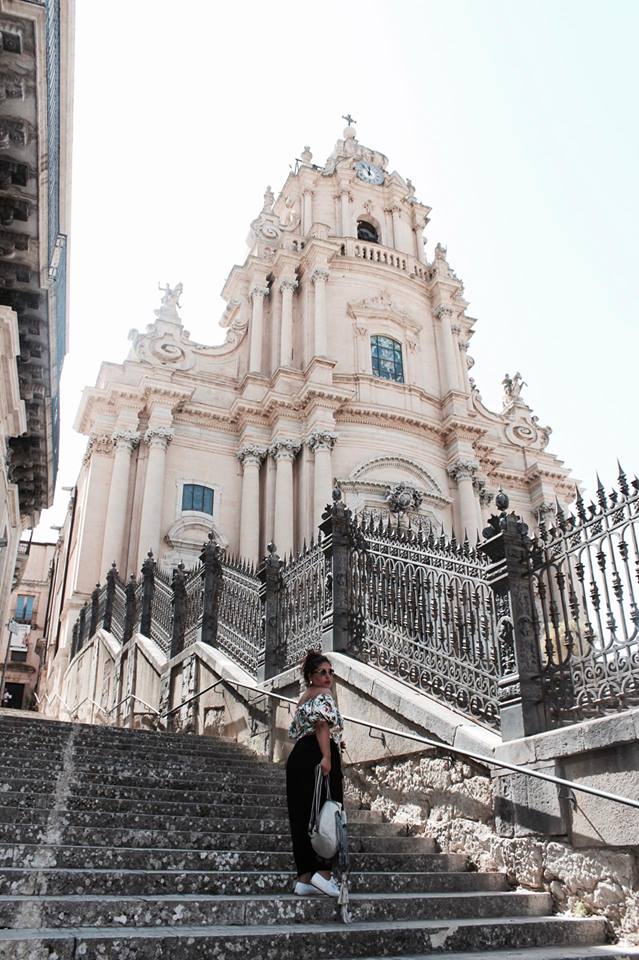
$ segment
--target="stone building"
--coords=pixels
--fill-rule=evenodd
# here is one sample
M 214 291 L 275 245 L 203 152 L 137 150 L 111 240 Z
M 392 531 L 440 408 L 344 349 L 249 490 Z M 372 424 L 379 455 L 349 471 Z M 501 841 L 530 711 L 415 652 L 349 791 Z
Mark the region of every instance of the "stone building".
M 36 703 L 35 695 L 45 657 L 47 639 L 44 634 L 45 622 L 51 622 L 47 616 L 51 584 L 53 579 L 55 544 L 31 541 L 29 545 L 28 555 L 19 585 L 12 592 L 9 603 L 9 620 L 2 627 L 0 634 L 0 657 L 3 667 L 0 701 L 3 706 L 20 709 L 35 709 Z
M 23 566 L 18 546 L 23 528 L 36 526 L 41 510 L 51 505 L 57 469 L 59 437 L 59 382 L 67 344 L 67 250 L 70 209 L 70 161 L 72 90 L 73 0 L 46 0 L 36 3 L 19 0 L 0 0 L 0 48 L 3 66 L 0 75 L 0 623 L 7 622 L 9 596 Z
M 114 562 L 122 577 L 137 573 L 149 550 L 166 567 L 194 562 L 210 530 L 222 546 L 256 564 L 272 540 L 282 557 L 299 549 L 313 536 L 336 481 L 355 514 L 364 511 L 474 540 L 498 487 L 507 487 L 513 509 L 532 522 L 553 503 L 572 498 L 573 486 L 561 461 L 547 450 L 550 429 L 541 426 L 522 396 L 522 376 L 505 376 L 503 409 L 488 411 L 469 373 L 473 362 L 468 352 L 476 321 L 467 314 L 464 289 L 440 243 L 428 258 L 423 233 L 431 209 L 417 198 L 411 181 L 389 167 L 385 155 L 362 145 L 350 124 L 323 166 L 306 147 L 277 197 L 267 187 L 262 208 L 250 225 L 247 257 L 230 271 L 223 289 L 225 341 L 216 347 L 193 342 L 179 317 L 181 286 L 164 288 L 161 305 L 145 330 L 132 330 L 129 354 L 122 364 L 104 363 L 94 386 L 84 390 L 75 425 L 89 439 L 68 524 L 70 565 L 61 612 L 60 671 L 68 658 L 69 628 L 93 588 Z

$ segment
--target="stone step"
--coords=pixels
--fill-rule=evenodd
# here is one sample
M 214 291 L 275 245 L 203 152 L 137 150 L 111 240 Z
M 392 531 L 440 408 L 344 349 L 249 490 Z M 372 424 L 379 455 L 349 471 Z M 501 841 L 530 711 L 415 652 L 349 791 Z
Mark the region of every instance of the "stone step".
M 101 784 L 115 786 L 137 786 L 153 793 L 158 789 L 170 788 L 184 793 L 194 790 L 209 792 L 224 784 L 242 787 L 248 789 L 257 785 L 266 787 L 274 792 L 283 792 L 285 788 L 285 777 L 277 775 L 261 776 L 262 775 L 248 776 L 227 773 L 221 770 L 217 773 L 200 772 L 197 777 L 191 775 L 185 776 L 179 771 L 173 772 L 169 777 L 152 767 L 130 772 L 127 768 L 112 767 L 98 773 L 91 770 L 75 771 L 71 786 L 83 787 L 92 784 Z M 57 776 L 61 773 L 61 769 L 56 771 L 36 771 L 21 769 L 18 779 L 44 785 L 55 791 Z M 6 790 L 12 780 L 12 771 L 4 768 L 1 782 Z
M 214 833 L 204 830 L 192 831 L 173 830 L 171 825 L 166 824 L 159 830 L 88 827 L 62 827 L 58 840 L 60 844 L 77 845 L 155 847 L 175 847 L 190 849 L 241 848 L 243 838 L 261 838 L 271 836 L 275 846 L 289 838 L 288 821 L 275 821 L 279 830 L 266 834 L 259 829 L 262 821 L 243 820 L 238 824 L 234 821 L 235 833 L 228 827 L 223 831 Z M 349 844 L 355 843 L 360 837 L 372 840 L 395 837 L 402 840 L 410 839 L 403 825 L 392 823 L 358 823 L 351 820 L 349 824 Z M 0 843 L 40 844 L 44 842 L 45 824 L 18 823 L 0 823 Z
M 607 958 L 607 960 L 631 960 L 631 958 L 639 958 L 639 947 L 620 943 L 619 944 L 582 947 L 572 947 L 568 946 L 515 949 L 511 950 L 491 949 L 480 952 L 446 953 L 446 960 L 592 960 L 592 958 Z M 433 955 L 429 954 L 404 955 L 402 960 L 428 960 Z M 386 956 L 382 957 L 378 954 L 373 957 L 357 958 L 358 960 L 394 960 Z M 352 957 L 347 960 L 357 960 Z
M 213 815 L 221 816 L 225 815 L 232 816 L 235 811 L 254 810 L 261 812 L 267 807 L 274 810 L 286 811 L 286 799 L 284 795 L 269 794 L 222 792 L 212 791 L 205 803 L 190 800 L 178 801 L 166 801 L 155 797 L 151 800 L 135 799 L 124 799 L 73 793 L 66 800 L 66 811 L 96 811 L 128 813 L 146 813 L 170 818 L 184 816 L 196 817 Z M 11 793 L 5 792 L 0 795 L 3 805 L 16 809 L 33 810 L 49 810 L 52 804 L 52 796 L 47 794 Z
M 87 796 L 126 799 L 144 799 L 148 798 L 150 788 L 131 778 L 131 784 L 123 784 L 119 782 L 110 783 L 98 778 L 89 781 L 83 778 L 82 782 L 70 783 L 69 790 L 70 796 Z M 23 794 L 50 797 L 55 793 L 56 781 L 24 778 L 13 778 L 5 773 L 0 775 L 0 800 L 4 794 Z M 183 780 L 165 788 L 153 786 L 153 797 L 158 800 L 186 802 L 209 802 L 213 790 L 188 789 L 191 785 Z M 256 785 L 251 781 L 244 781 L 220 777 L 215 790 L 218 795 L 230 793 L 241 795 L 250 794 Z M 259 781 L 259 796 L 278 796 L 282 794 L 283 785 L 279 782 Z
M 453 950 L 477 950 L 570 944 L 585 946 L 602 943 L 604 939 L 604 921 L 598 918 L 534 917 L 525 919 L 500 917 L 493 919 L 461 919 L 450 922 L 440 920 L 385 921 L 359 922 L 348 925 L 340 923 L 299 924 L 218 926 L 186 926 L 169 931 L 166 927 L 140 927 L 123 930 L 111 930 L 96 928 L 71 928 L 55 930 L 21 929 L 0 931 L 0 946 L 19 946 L 33 955 L 51 956 L 54 952 L 58 960 L 81 956 L 85 960 L 103 960 L 104 956 L 147 958 L 169 957 L 173 960 L 201 960 L 212 957 L 249 957 L 253 960 L 307 960 L 334 957 L 394 956 L 412 953 L 448 953 Z
M 258 807 L 230 805 L 218 808 L 217 815 L 210 814 L 206 817 L 173 816 L 167 824 L 167 818 L 162 815 L 115 812 L 95 810 L 63 810 L 56 813 L 59 828 L 72 827 L 118 828 L 161 831 L 169 829 L 179 831 L 200 832 L 204 829 L 211 832 L 237 832 L 247 828 L 247 821 L 252 827 L 252 832 L 264 832 L 283 833 L 289 829 L 288 820 L 283 809 L 276 807 L 271 811 L 265 803 Z M 49 810 L 37 808 L 21 808 L 0 806 L 0 823 L 17 823 L 45 826 L 51 814 Z M 372 823 L 362 815 L 368 811 L 354 811 L 349 813 L 349 822 Z M 242 817 L 238 819 L 237 815 L 240 808 Z
M 238 743 L 235 739 L 211 734 L 202 735 L 177 732 L 144 730 L 140 728 L 132 729 L 113 726 L 64 721 L 44 720 L 31 721 L 27 719 L 10 717 L 3 714 L 0 718 L 0 739 L 13 734 L 19 736 L 22 741 L 32 738 L 49 738 L 65 743 L 72 731 L 76 742 L 88 742 L 98 744 L 105 742 L 117 744 L 126 742 L 152 746 L 162 742 L 169 747 L 194 744 L 215 747 L 226 747 L 236 752 L 257 756 L 248 744 Z
M 238 844 L 230 847 L 216 846 L 204 851 L 177 847 L 129 847 L 71 846 L 64 844 L 0 844 L 0 865 L 28 870 L 44 866 L 83 869 L 98 868 L 115 870 L 236 870 L 245 868 L 274 870 L 285 869 L 291 864 L 291 837 L 282 836 L 278 844 L 272 836 L 252 834 L 253 843 L 246 843 L 247 834 L 237 834 Z M 380 865 L 382 858 L 396 858 L 398 869 L 419 870 L 419 858 L 436 856 L 433 840 L 414 837 L 352 837 L 348 845 L 354 869 L 371 870 L 386 869 Z M 427 860 L 424 869 L 429 869 L 431 862 Z
M 291 869 L 292 855 L 289 839 L 284 848 L 260 850 L 183 850 L 172 848 L 140 848 L 126 847 L 108 848 L 92 846 L 30 845 L 17 844 L 0 847 L 0 871 L 3 875 L 9 868 L 31 872 L 40 868 L 121 871 L 212 871 L 245 870 L 254 872 L 259 870 L 274 871 Z M 459 854 L 374 852 L 352 852 L 350 856 L 351 869 L 355 871 L 389 872 L 436 872 L 448 870 L 459 871 L 466 867 L 466 858 Z
M 157 893 L 172 894 L 278 894 L 290 892 L 294 875 L 290 855 L 285 868 L 278 870 L 223 869 L 218 871 L 174 871 L 78 869 L 46 868 L 30 871 L 13 868 L 0 868 L 0 895 L 32 895 L 47 894 L 57 896 L 72 894 L 152 895 Z M 459 882 L 467 884 L 462 890 L 482 890 L 479 878 L 487 875 L 464 872 L 463 862 L 456 865 L 433 859 L 431 871 L 408 872 L 364 871 L 353 870 L 351 875 L 352 891 L 362 893 L 395 893 L 445 891 L 449 889 L 459 890 Z M 459 881 L 458 877 L 467 877 L 466 881 Z
M 243 924 L 248 925 L 291 923 L 329 923 L 336 918 L 336 902 L 320 893 L 313 897 L 282 896 L 275 899 L 271 896 L 190 896 L 120 897 L 71 896 L 67 897 L 0 897 L 0 927 L 11 927 L 18 916 L 20 926 L 31 928 L 41 926 L 56 928 L 79 926 L 109 927 Z M 353 894 L 348 904 L 353 921 L 402 920 L 419 918 L 423 920 L 510 916 L 543 916 L 551 910 L 551 899 L 547 894 L 514 892 L 472 893 L 397 894 Z
M 192 764 L 205 763 L 209 766 L 217 762 L 242 765 L 256 769 L 265 768 L 269 769 L 273 766 L 265 758 L 254 755 L 239 754 L 235 751 L 226 749 L 207 750 L 194 748 L 178 747 L 162 749 L 160 744 L 152 749 L 134 746 L 111 747 L 94 744 L 80 745 L 75 741 L 72 747 L 72 753 L 77 763 L 88 763 L 96 757 L 105 762 L 156 760 L 160 763 L 170 761 L 187 761 Z M 48 744 L 44 742 L 33 744 L 29 740 L 16 737 L 10 742 L 0 740 L 0 758 L 9 760 L 21 754 L 37 760 L 49 760 L 53 762 L 61 762 L 65 744 Z
M 106 757 L 100 753 L 81 756 L 73 755 L 74 774 L 81 776 L 82 772 L 99 772 L 120 769 L 125 758 L 128 772 L 144 771 L 151 767 L 160 776 L 185 773 L 191 771 L 195 774 L 202 772 L 213 777 L 222 763 L 214 758 L 190 757 L 177 753 L 173 755 L 164 752 L 156 756 L 145 753 L 133 756 L 122 756 Z M 36 754 L 29 753 L 26 744 L 23 749 L 9 751 L 0 749 L 0 768 L 39 771 L 40 775 L 50 775 L 62 769 L 62 759 L 47 752 Z M 240 758 L 223 759 L 226 774 L 244 774 L 255 777 L 265 776 L 274 778 L 278 776 L 283 780 L 285 776 L 285 768 Z

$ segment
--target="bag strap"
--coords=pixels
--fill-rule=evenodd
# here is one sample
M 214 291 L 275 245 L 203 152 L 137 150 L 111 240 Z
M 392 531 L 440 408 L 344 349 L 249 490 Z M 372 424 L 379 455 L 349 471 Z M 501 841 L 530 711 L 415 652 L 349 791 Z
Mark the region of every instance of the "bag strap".
M 322 781 L 324 781 L 326 789 L 326 800 L 331 799 L 329 778 L 322 775 L 321 765 L 318 764 L 315 772 L 315 782 L 314 793 L 308 830 L 310 836 L 318 823 L 322 804 Z

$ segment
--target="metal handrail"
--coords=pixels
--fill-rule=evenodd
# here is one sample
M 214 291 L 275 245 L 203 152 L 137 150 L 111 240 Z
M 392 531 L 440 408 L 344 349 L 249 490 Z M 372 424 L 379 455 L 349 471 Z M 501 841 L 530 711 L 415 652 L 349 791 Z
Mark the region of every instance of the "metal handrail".
M 428 738 L 387 727 L 343 714 L 342 718 L 346 721 L 388 734 L 405 738 L 417 742 L 482 763 L 491 767 L 506 769 L 603 799 L 639 809 L 639 800 L 635 800 L 562 778 L 523 766 L 469 751 Z M 290 704 L 296 705 L 296 700 L 232 679 L 223 677 L 170 710 L 160 715 L 157 711 L 159 720 L 166 718 L 209 691 L 223 683 L 247 689 L 266 697 Z
M 99 704 L 92 698 L 86 695 L 79 703 L 78 702 L 70 712 L 72 717 L 77 716 L 78 711 L 83 704 L 87 702 L 89 703 L 107 716 L 108 716 L 108 712 Z
M 149 711 L 155 714 L 161 719 L 159 711 L 150 704 L 137 696 L 137 695 L 131 693 L 128 694 L 108 711 L 105 712 L 109 715 L 128 700 L 133 699 L 149 709 Z

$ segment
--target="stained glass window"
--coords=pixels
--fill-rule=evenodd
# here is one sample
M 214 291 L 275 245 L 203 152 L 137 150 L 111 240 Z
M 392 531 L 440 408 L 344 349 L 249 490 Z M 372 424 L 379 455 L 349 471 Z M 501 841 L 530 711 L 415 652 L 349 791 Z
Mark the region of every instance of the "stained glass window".
M 206 513 L 213 516 L 213 489 L 197 484 L 185 484 L 183 487 L 182 506 L 182 510 L 191 510 Z
M 391 338 L 383 336 L 372 336 L 371 341 L 372 369 L 374 375 L 382 378 L 404 383 L 404 377 L 401 344 Z

